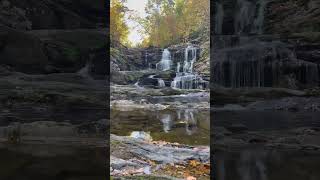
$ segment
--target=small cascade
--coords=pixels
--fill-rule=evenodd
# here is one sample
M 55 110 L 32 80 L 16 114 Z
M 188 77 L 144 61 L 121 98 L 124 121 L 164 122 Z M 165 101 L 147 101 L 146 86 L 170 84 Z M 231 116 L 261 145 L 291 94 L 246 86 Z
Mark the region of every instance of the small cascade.
M 185 50 L 185 55 L 183 63 L 182 72 L 180 72 L 181 70 L 181 65 L 179 61 L 177 64 L 176 76 L 174 79 L 171 83 L 171 87 L 173 88 L 184 89 L 204 89 L 208 83 L 209 82 L 204 81 L 201 77 L 194 73 L 193 72 L 193 66 L 197 58 L 197 48 L 193 46 L 189 45 Z
M 145 65 L 148 65 L 149 69 L 150 67 L 150 63 L 148 63 L 148 55 L 146 51 L 145 54 L 145 58 L 144 56 Z
M 226 87 L 238 88 L 241 87 L 272 87 L 291 86 L 290 88 L 295 86 L 296 82 L 301 85 L 308 86 L 319 86 L 319 67 L 317 64 L 300 60 L 296 56 L 285 44 L 278 42 L 274 42 L 264 43 L 260 42 L 242 46 L 238 48 L 226 48 L 222 50 L 216 51 L 215 56 L 216 61 L 213 62 L 213 73 L 214 71 L 213 81 L 217 84 Z
M 263 33 L 263 29 L 265 13 L 265 9 L 268 2 L 268 0 L 258 0 L 254 1 L 246 0 L 237 0 L 235 13 L 234 16 L 234 26 L 235 34 L 251 33 L 256 34 L 261 34 Z M 224 8 L 219 6 L 222 6 L 218 4 L 217 5 L 217 12 L 216 17 L 217 21 L 216 24 L 216 31 L 220 31 L 220 27 L 223 22 L 219 22 L 221 21 L 217 19 L 221 14 L 221 11 L 223 12 L 223 9 L 219 10 L 219 8 Z
M 193 69 L 193 65 L 197 58 L 197 50 L 196 48 L 192 46 L 188 46 L 185 50 L 185 58 L 183 68 L 183 72 L 186 73 L 192 73 Z M 191 51 L 191 58 L 189 58 L 189 57 Z
M 267 2 L 267 0 L 259 0 L 257 3 L 259 7 L 258 9 L 258 13 L 255 19 L 254 18 L 253 26 L 251 31 L 253 32 L 251 33 L 261 34 L 263 33 L 263 29 L 264 19 L 265 10 Z
M 163 79 L 159 78 L 158 79 L 158 86 L 161 87 L 165 87 L 165 83 Z
M 90 63 L 85 63 L 87 64 L 76 73 L 83 77 L 87 78 L 91 78 L 90 73 L 89 75 L 90 67 Z
M 156 69 L 159 70 L 163 71 L 170 70 L 171 68 L 172 63 L 170 51 L 168 49 L 164 49 L 163 53 L 162 54 L 162 58 L 160 62 L 156 64 Z
M 250 29 L 251 24 L 254 17 L 255 12 L 255 8 L 254 4 L 247 0 L 237 0 L 237 4 L 236 5 L 237 9 L 235 15 L 234 27 L 237 34 L 241 34 L 248 31 L 248 29 Z
M 176 71 L 177 73 L 180 72 L 181 65 L 179 61 L 177 64 L 177 68 Z
M 134 85 L 138 91 L 143 91 L 144 89 L 144 87 L 142 87 L 139 85 L 139 81 L 137 81 Z
M 181 73 L 177 73 L 177 75 L 171 83 L 171 87 L 173 88 L 184 89 L 203 89 L 206 87 L 202 84 L 204 84 L 204 82 L 200 76 L 193 74 L 186 73 L 188 74 Z

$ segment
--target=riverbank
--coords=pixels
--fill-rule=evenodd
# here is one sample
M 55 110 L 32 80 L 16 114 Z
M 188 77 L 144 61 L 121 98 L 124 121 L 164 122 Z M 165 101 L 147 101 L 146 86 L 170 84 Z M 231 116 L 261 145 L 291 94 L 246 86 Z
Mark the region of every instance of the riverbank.
M 150 175 L 150 177 L 154 176 L 185 178 L 191 176 L 201 179 L 209 179 L 210 165 L 210 152 L 209 146 L 192 146 L 175 143 L 170 143 L 163 141 L 153 141 L 146 139 L 138 139 L 131 136 L 121 136 L 111 135 L 110 145 L 110 167 L 111 175 L 117 177 L 117 176 L 138 175 Z

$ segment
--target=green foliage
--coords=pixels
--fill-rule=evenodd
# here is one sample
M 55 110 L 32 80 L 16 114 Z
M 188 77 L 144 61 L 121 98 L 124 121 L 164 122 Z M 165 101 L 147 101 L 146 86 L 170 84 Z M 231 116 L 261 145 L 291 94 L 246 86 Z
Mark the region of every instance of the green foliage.
M 65 48 L 64 50 L 64 54 L 66 55 L 69 60 L 74 61 L 78 60 L 80 56 L 80 52 L 77 48 L 73 47 L 68 47 L 70 48 Z
M 129 10 L 124 6 L 125 0 L 111 0 L 110 5 L 110 38 L 112 42 L 118 42 L 122 44 L 129 44 L 128 39 L 129 29 L 126 23 L 125 22 L 125 13 Z

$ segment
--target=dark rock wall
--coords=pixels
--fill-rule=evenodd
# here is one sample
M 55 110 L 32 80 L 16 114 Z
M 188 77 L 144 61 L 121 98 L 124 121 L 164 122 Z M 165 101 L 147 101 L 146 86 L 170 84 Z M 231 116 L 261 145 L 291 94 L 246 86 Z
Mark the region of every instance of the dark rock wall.
M 102 74 L 101 67 L 106 67 L 104 74 L 107 72 L 107 50 L 106 10 L 106 6 L 103 1 L 91 1 L 83 0 L 79 1 L 49 0 L 40 1 L 32 0 L 24 0 L 20 1 L 12 0 L 2 0 L 0 6 L 4 10 L 0 12 L 0 65 L 9 66 L 16 71 L 32 74 L 55 73 L 75 73 L 84 67 L 87 63 L 104 65 L 102 66 L 91 66 L 90 72 L 92 76 L 101 78 Z
M 214 10 L 212 11 L 214 19 L 214 34 L 212 40 L 212 51 L 213 53 L 211 70 L 213 74 L 214 83 L 227 87 L 284 87 L 296 89 L 307 88 L 319 86 L 320 82 L 319 70 L 320 58 L 319 60 L 320 31 L 319 27 L 320 5 L 318 1 L 314 0 L 226 0 L 222 1 L 216 1 Z

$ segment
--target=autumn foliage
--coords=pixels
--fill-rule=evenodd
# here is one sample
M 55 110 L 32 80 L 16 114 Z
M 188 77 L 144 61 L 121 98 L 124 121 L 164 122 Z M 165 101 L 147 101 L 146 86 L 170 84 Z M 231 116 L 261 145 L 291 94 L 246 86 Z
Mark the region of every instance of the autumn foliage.
M 143 18 L 137 18 L 137 20 L 142 27 L 143 27 L 146 38 L 142 45 L 143 46 L 151 46 L 164 47 L 174 43 L 184 42 L 189 40 L 192 33 L 200 31 L 203 33 L 209 33 L 210 11 L 210 4 L 209 0 L 148 0 L 146 8 L 147 17 Z

